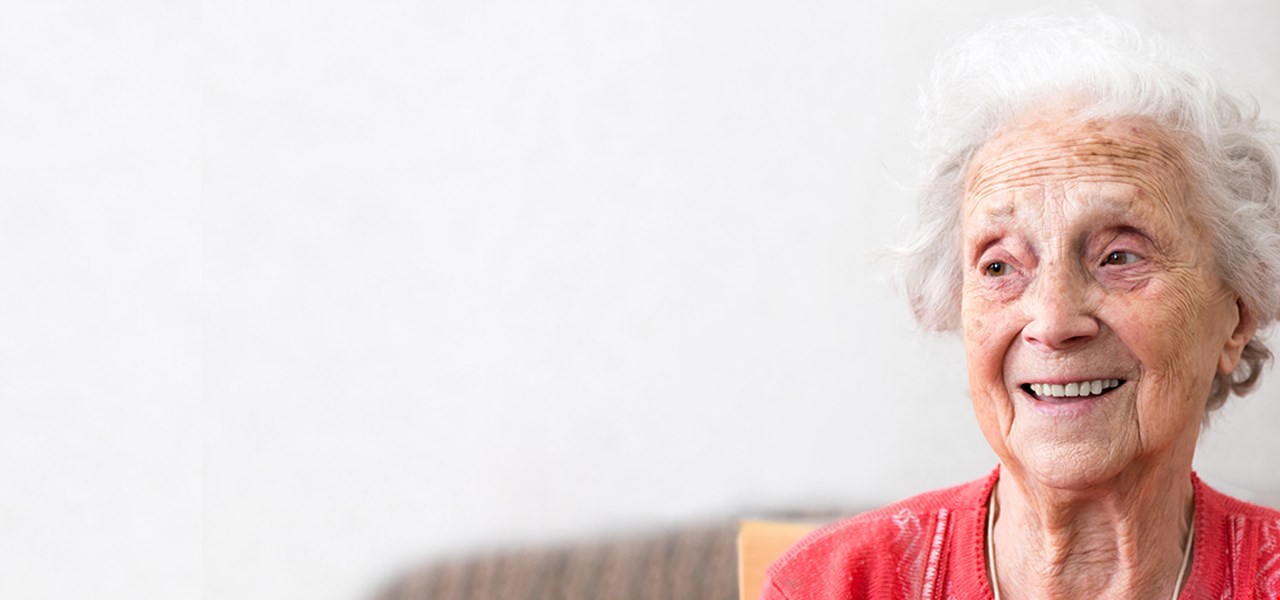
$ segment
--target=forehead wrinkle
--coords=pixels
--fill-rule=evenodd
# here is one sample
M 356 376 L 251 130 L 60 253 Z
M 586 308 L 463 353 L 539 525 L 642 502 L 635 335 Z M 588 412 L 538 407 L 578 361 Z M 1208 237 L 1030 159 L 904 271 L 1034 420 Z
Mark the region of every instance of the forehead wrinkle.
M 966 239 L 971 242 L 1017 225 L 1023 208 L 1031 210 L 1030 218 L 1054 230 L 1072 230 L 1081 223 L 1094 222 L 1110 217 L 1125 219 L 1135 215 L 1136 196 L 1127 188 L 1118 191 L 1114 188 L 1097 189 L 1085 182 L 1067 181 L 1058 186 L 1042 182 L 1021 184 L 988 192 L 982 198 L 971 199 L 966 211 L 964 227 Z M 1070 222 L 1042 221 L 1046 211 L 1075 214 Z M 986 202 L 978 202 L 990 196 L 998 196 Z
M 1037 144 L 1018 142 L 1015 146 L 1007 143 L 992 148 L 994 156 L 981 158 L 970 172 L 966 187 L 967 195 L 981 196 L 984 188 L 1010 186 L 1034 179 L 1072 179 L 1078 181 L 1104 181 L 1129 180 L 1152 192 L 1166 191 L 1162 175 L 1174 173 L 1187 177 L 1181 154 L 1173 145 L 1163 141 L 1091 133 L 1066 140 L 1059 139 Z
M 1037 199 L 1036 205 L 1046 210 L 1056 210 L 1073 212 L 1086 219 L 1097 219 L 1103 217 L 1141 216 L 1150 211 L 1150 207 L 1136 208 L 1137 197 L 1132 191 L 1132 184 L 1124 184 L 1123 188 L 1098 188 L 1088 185 L 1091 181 L 1071 180 L 1062 182 L 1059 187 L 1045 182 L 1024 183 L 987 191 L 980 196 L 967 198 L 968 205 L 965 213 L 966 221 L 980 222 L 984 228 L 999 228 L 1017 220 L 1020 207 L 1027 202 L 1028 195 Z M 1163 207 L 1163 211 L 1176 218 L 1175 214 Z M 1108 179 L 1102 183 L 1116 183 Z M 1070 209 L 1068 205 L 1075 205 L 1077 209 Z M 1005 196 L 987 200 L 1001 194 Z
M 1063 184 L 1064 196 L 1082 207 L 1082 212 L 1087 216 L 1094 217 L 1100 215 L 1106 215 L 1121 216 L 1134 214 L 1136 200 L 1135 195 L 1126 188 L 1124 193 L 1115 193 L 1107 189 L 1100 190 L 1092 189 L 1085 185 L 1088 181 L 1070 181 Z

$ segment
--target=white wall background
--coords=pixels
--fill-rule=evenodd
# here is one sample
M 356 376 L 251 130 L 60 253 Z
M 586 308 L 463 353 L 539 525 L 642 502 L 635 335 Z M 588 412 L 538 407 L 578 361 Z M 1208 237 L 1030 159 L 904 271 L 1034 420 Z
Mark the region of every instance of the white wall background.
M 0 527 L 0 598 L 279 598 L 360 598 L 418 559 L 509 544 L 570 539 L 676 525 L 770 508 L 873 504 L 981 476 L 995 463 L 970 415 L 958 342 L 916 333 L 875 252 L 901 237 L 915 171 L 909 144 L 917 90 L 946 39 L 1029 7 L 1017 1 L 899 3 L 715 1 L 227 1 L 187 3 L 137 1 L 8 3 L 0 7 Z M 1173 29 L 1203 45 L 1230 80 L 1251 91 L 1272 118 L 1280 118 L 1280 6 L 1266 1 L 1100 1 L 1108 12 Z M 1280 381 L 1274 373 L 1259 394 L 1230 404 L 1202 445 L 1198 467 L 1208 481 L 1246 498 L 1280 499 Z
M 0 1 L 0 599 L 195 598 L 200 582 L 201 498 L 199 386 L 201 377 L 200 266 L 200 88 L 198 6 L 160 2 L 40 2 Z

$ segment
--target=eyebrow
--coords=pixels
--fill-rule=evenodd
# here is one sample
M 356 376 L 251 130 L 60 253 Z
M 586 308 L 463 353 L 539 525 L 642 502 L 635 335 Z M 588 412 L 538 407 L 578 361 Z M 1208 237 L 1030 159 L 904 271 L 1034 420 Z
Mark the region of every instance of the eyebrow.
M 986 222 L 999 224 L 1013 220 L 1017 212 L 1017 203 L 1013 201 L 1002 201 L 994 205 L 988 204 L 982 212 L 982 217 Z
M 1018 211 L 1018 204 L 1015 190 L 1014 195 L 999 199 L 992 199 L 977 205 L 970 205 L 962 216 L 963 220 L 971 220 L 979 224 L 979 229 L 988 229 L 992 227 L 999 227 L 1014 220 Z
M 1134 202 L 1134 198 L 1132 194 L 1118 195 L 1109 195 L 1091 196 L 1083 200 L 1086 205 L 1084 210 L 1088 213 L 1092 213 L 1099 212 L 1111 214 L 1133 214 L 1132 207 Z M 1139 188 L 1139 193 L 1145 193 Z
M 973 222 L 972 228 L 966 227 L 963 235 L 964 243 L 967 247 L 969 241 L 977 242 L 969 253 L 965 254 L 964 258 L 966 262 L 975 260 L 983 254 L 989 248 L 999 242 L 1002 237 L 993 233 L 1005 229 L 1006 225 L 1014 221 L 1017 208 L 1015 202 L 1005 201 L 996 206 L 984 207 L 981 217 Z

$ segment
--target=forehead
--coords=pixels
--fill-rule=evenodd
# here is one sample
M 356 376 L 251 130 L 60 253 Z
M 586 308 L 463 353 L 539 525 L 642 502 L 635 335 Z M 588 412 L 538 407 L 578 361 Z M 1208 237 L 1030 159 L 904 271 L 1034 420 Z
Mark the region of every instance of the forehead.
M 967 202 L 964 217 L 968 226 L 976 226 L 980 223 L 990 226 L 1000 226 L 1025 218 L 1038 219 L 1046 217 L 1045 211 L 1074 214 L 1083 218 L 1106 218 L 1123 221 L 1133 218 L 1145 219 L 1158 218 L 1162 215 L 1181 221 L 1167 208 L 1167 203 L 1154 201 L 1150 195 L 1133 185 L 1104 181 L 1078 183 L 1074 182 L 1058 187 L 1047 185 L 1023 185 L 988 194 L 978 199 Z
M 1105 206 L 1140 212 L 1155 208 L 1172 215 L 1185 214 L 1188 174 L 1178 138 L 1145 118 L 1083 121 L 1064 113 L 1048 113 L 1016 122 L 995 136 L 976 153 L 965 179 L 965 217 L 999 218 L 1015 210 L 1026 189 L 1036 189 L 1042 201 L 1075 188 L 1091 189 L 1090 198 Z

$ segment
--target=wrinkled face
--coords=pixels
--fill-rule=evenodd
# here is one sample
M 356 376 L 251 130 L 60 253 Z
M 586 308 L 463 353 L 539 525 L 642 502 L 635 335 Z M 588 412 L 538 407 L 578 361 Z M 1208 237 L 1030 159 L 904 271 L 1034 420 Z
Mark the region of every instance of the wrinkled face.
M 1189 177 L 1176 138 L 1143 119 L 1079 122 L 1064 112 L 1049 111 L 1021 120 L 980 149 L 967 176 L 962 218 L 964 280 L 962 318 L 972 397 L 981 428 L 1003 462 L 1050 486 L 1076 489 L 1108 481 L 1135 467 L 1189 464 L 1215 372 L 1233 370 L 1252 331 L 1245 324 L 1235 294 L 1221 281 L 1206 227 L 1189 202 Z

